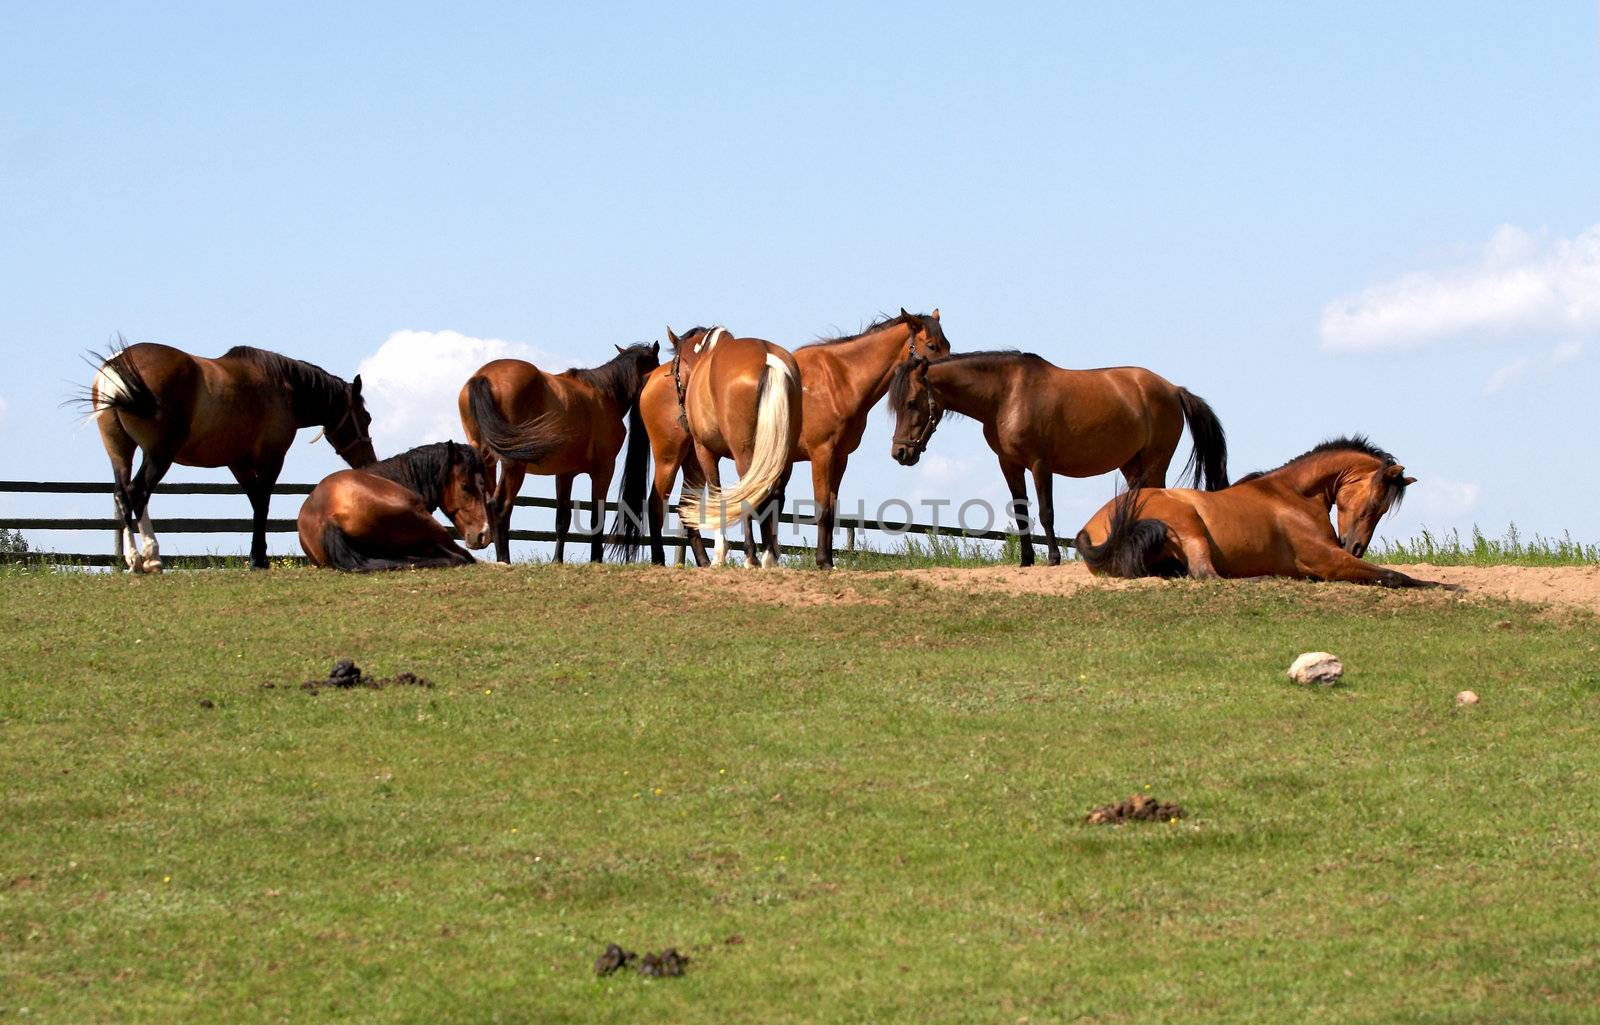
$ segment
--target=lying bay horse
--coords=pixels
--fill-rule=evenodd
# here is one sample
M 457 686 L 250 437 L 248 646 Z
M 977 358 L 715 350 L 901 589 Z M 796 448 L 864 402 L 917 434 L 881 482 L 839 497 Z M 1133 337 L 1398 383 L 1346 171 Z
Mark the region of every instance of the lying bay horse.
M 259 349 L 239 345 L 216 359 L 197 357 L 165 345 L 145 343 L 114 349 L 108 357 L 92 360 L 98 366 L 86 400 L 112 464 L 117 508 L 123 522 L 125 562 L 133 572 L 160 572 L 162 563 L 148 512 L 149 498 L 172 464 L 205 467 L 228 467 L 249 498 L 253 513 L 251 568 L 267 569 L 265 530 L 270 497 L 297 429 L 320 425 L 338 455 L 354 468 L 375 460 L 369 432 L 371 418 L 362 399 L 360 375 L 348 383 L 315 365 Z M 144 453 L 137 475 L 131 470 L 135 450 Z
M 1225 433 L 1213 411 L 1200 397 L 1138 366 L 1076 371 L 1060 368 L 1033 354 L 1010 351 L 963 353 L 934 363 L 917 357 L 901 364 L 890 384 L 890 413 L 897 419 L 891 454 L 903 465 L 915 465 L 946 410 L 980 421 L 986 441 L 996 454 L 1013 501 L 1021 543 L 1021 566 L 1032 566 L 1035 557 L 1029 540 L 1025 472 L 1031 471 L 1039 498 L 1039 518 L 1047 538 L 1049 565 L 1059 565 L 1060 551 L 1054 530 L 1053 475 L 1088 477 L 1119 469 L 1129 484 L 1162 486 L 1186 422 L 1194 448 L 1184 472 L 1192 471 L 1193 486 L 1214 490 L 1227 486 Z
M 779 557 L 777 513 L 781 506 L 801 426 L 801 377 L 792 353 L 763 339 L 735 337 L 715 330 L 696 344 L 701 349 L 684 390 L 685 421 L 704 483 L 704 491 L 687 491 L 678 511 L 686 528 L 713 532 L 714 546 L 711 565 L 724 566 L 727 552 L 726 531 L 729 524 L 747 520 L 753 514 L 763 522 L 763 567 L 775 566 Z M 731 489 L 721 489 L 718 459 L 732 458 L 741 478 Z
M 556 476 L 555 562 L 562 562 L 570 524 L 573 481 L 579 473 L 589 474 L 592 484 L 591 562 L 602 562 L 604 545 L 604 502 L 625 437 L 628 442 L 619 497 L 616 552 L 629 560 L 636 554 L 642 534 L 649 443 L 640 421 L 638 399 L 646 377 L 659 365 L 659 344 L 643 343 L 617 348 L 617 356 L 600 367 L 550 374 L 521 359 L 498 359 L 486 364 L 469 378 L 458 397 L 463 428 L 488 465 L 499 465 L 493 498 L 495 551 L 500 562 L 509 562 L 509 527 L 514 501 L 527 473 Z
M 476 561 L 433 516 L 434 510 L 442 508 L 470 549 L 484 548 L 492 537 L 484 463 L 475 448 L 450 442 L 423 445 L 396 456 L 355 469 L 341 470 L 323 479 L 309 495 L 297 515 L 300 544 L 313 565 L 357 572 L 470 564 Z
M 1251 474 L 1229 488 L 1209 493 L 1186 489 L 1129 489 L 1097 512 L 1077 536 L 1076 548 L 1093 574 L 1119 577 L 1188 576 L 1201 578 L 1277 576 L 1401 587 L 1439 586 L 1362 560 L 1379 520 L 1401 502 L 1408 487 L 1416 482 L 1390 454 L 1358 436 L 1327 441 L 1270 472 Z M 1338 507 L 1338 531 L 1329 522 L 1330 509 Z
M 912 357 L 943 359 L 951 349 L 942 329 L 939 310 L 923 315 L 910 314 L 903 307 L 898 315 L 879 320 L 857 334 L 814 343 L 792 350 L 803 383 L 801 429 L 795 460 L 812 463 L 813 492 L 817 508 L 816 564 L 823 569 L 833 566 L 833 536 L 839 490 L 850 454 L 859 446 L 871 408 L 885 395 L 897 365 Z M 688 437 L 680 421 L 675 395 L 664 380 L 654 391 L 647 385 L 648 402 L 642 402 L 656 460 L 656 491 L 669 492 L 677 465 L 666 462 L 674 452 L 688 452 Z M 696 328 L 682 336 L 688 354 L 707 329 Z M 663 561 L 656 524 L 652 521 L 652 559 Z M 746 534 L 747 557 L 754 560 L 754 541 Z M 688 362 L 677 371 L 680 378 L 692 371 Z M 703 545 L 697 549 L 697 558 L 703 558 Z M 699 535 L 691 534 L 691 546 Z

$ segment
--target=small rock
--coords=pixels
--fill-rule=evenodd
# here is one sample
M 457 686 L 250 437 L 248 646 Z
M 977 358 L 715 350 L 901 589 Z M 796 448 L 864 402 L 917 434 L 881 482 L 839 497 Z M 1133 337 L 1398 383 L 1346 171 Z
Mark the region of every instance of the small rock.
M 600 957 L 595 961 L 594 968 L 596 974 L 603 976 L 612 974 L 635 959 L 636 954 L 625 950 L 615 943 L 609 943 Z
M 1463 690 L 1456 695 L 1455 700 L 1455 704 L 1459 707 L 1470 706 L 1479 703 L 1479 696 L 1473 690 Z
M 1343 675 L 1344 669 L 1342 662 L 1333 654 L 1325 652 L 1308 652 L 1297 657 L 1291 665 L 1288 671 L 1289 678 L 1296 683 L 1330 686 L 1337 682 Z
M 649 952 L 641 958 L 635 967 L 640 974 L 652 977 L 677 977 L 683 975 L 690 959 L 673 948 L 668 948 L 659 954 Z
M 203 698 L 199 700 L 199 707 L 206 709 L 213 709 L 215 706 L 213 701 L 208 698 Z

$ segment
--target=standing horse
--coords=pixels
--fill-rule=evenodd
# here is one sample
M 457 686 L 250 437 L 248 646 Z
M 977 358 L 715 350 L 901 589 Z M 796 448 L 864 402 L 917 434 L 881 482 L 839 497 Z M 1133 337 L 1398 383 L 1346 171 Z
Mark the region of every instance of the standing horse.
M 1194 486 L 1213 490 L 1227 486 L 1225 434 L 1211 408 L 1196 395 L 1138 366 L 1075 371 L 1056 367 L 1035 354 L 1001 351 L 960 354 L 935 363 L 916 357 L 900 365 L 890 385 L 890 410 L 897 419 L 891 454 L 903 465 L 915 465 L 946 410 L 978 420 L 1010 490 L 1021 540 L 1021 566 L 1031 566 L 1035 560 L 1029 533 L 1025 472 L 1032 472 L 1039 498 L 1039 517 L 1047 539 L 1049 565 L 1059 565 L 1060 551 L 1054 529 L 1053 476 L 1089 477 L 1119 469 L 1130 485 L 1162 485 L 1186 422 L 1194 448 L 1184 472 L 1192 471 Z
M 813 492 L 817 508 L 817 566 L 829 569 L 833 564 L 833 536 L 839 490 L 849 457 L 859 446 L 871 408 L 886 394 L 897 364 L 917 355 L 940 360 L 951 352 L 937 310 L 925 315 L 910 314 L 903 307 L 898 315 L 880 320 L 857 334 L 809 344 L 792 351 L 803 383 L 801 429 L 795 460 L 812 463 Z M 678 465 L 666 462 L 674 452 L 687 452 L 689 442 L 674 395 L 663 382 L 653 390 L 647 385 L 648 402 L 642 404 L 656 459 L 656 492 L 669 492 Z M 657 524 L 652 521 L 652 558 L 662 562 Z M 681 337 L 684 344 L 696 341 L 707 329 L 697 328 Z M 691 362 L 674 371 L 681 378 L 690 372 Z M 753 560 L 753 539 L 746 535 L 747 555 Z
M 359 374 L 350 384 L 315 365 L 259 349 L 239 345 L 216 359 L 197 357 L 165 345 L 145 343 L 117 349 L 98 363 L 87 401 L 112 465 L 118 511 L 123 523 L 125 561 L 132 572 L 160 572 L 162 565 L 147 506 L 151 494 L 172 464 L 205 467 L 227 466 L 249 497 L 253 513 L 251 568 L 267 569 L 265 529 L 271 494 L 298 428 L 320 425 L 338 455 L 354 468 L 376 459 L 369 435 L 370 417 L 362 400 Z M 138 474 L 131 472 L 135 450 L 144 453 Z M 133 542 L 136 529 L 142 545 Z
M 775 566 L 779 556 L 777 519 L 801 427 L 801 380 L 794 356 L 785 349 L 761 339 L 732 337 L 715 331 L 698 344 L 701 352 L 684 391 L 685 421 L 706 486 L 703 494 L 689 492 L 680 506 L 680 517 L 687 528 L 714 532 L 713 566 L 725 565 L 727 551 L 726 530 L 729 523 L 745 521 L 754 512 L 763 521 L 764 567 Z M 731 456 L 741 477 L 733 489 L 722 490 L 717 459 Z
M 1439 586 L 1362 560 L 1380 518 L 1399 505 L 1408 487 L 1416 482 L 1390 454 L 1358 436 L 1325 442 L 1274 470 L 1253 474 L 1221 491 L 1131 488 L 1098 511 L 1077 536 L 1076 547 L 1093 574 L 1122 577 L 1190 575 L 1199 578 L 1276 576 L 1400 587 Z M 1334 505 L 1339 509 L 1337 534 L 1328 517 Z
M 555 562 L 562 562 L 571 518 L 571 496 L 575 476 L 586 472 L 592 481 L 591 563 L 602 561 L 605 538 L 603 523 L 605 498 L 625 436 L 629 442 L 619 496 L 616 551 L 628 560 L 636 554 L 641 536 L 649 444 L 640 420 L 638 399 L 647 375 L 660 365 L 658 343 L 616 346 L 618 355 L 600 367 L 550 374 L 521 359 L 499 359 L 483 365 L 463 386 L 458 402 L 464 430 L 487 464 L 498 463 L 499 472 L 494 494 L 496 556 L 502 562 L 509 562 L 509 525 L 515 498 L 527 473 L 556 476 Z
M 688 431 L 683 398 L 692 365 L 697 362 L 703 348 L 699 343 L 714 331 L 720 336 L 728 332 L 724 327 L 710 328 L 696 326 L 680 336 L 667 329 L 669 340 L 674 348 L 674 359 L 651 372 L 640 394 L 639 405 L 641 416 L 651 447 L 653 473 L 647 501 L 652 563 L 665 565 L 662 531 L 666 518 L 666 506 L 679 471 L 683 470 L 685 492 L 701 488 L 704 482 Z M 705 566 L 710 562 L 699 530 L 685 528 L 688 542 L 698 565 Z
M 471 549 L 485 548 L 491 537 L 484 463 L 475 448 L 450 442 L 419 446 L 399 455 L 355 469 L 341 470 L 323 479 L 302 504 L 297 523 L 301 546 L 314 565 L 359 572 L 378 570 L 472 564 L 475 560 L 432 515 L 441 507 Z

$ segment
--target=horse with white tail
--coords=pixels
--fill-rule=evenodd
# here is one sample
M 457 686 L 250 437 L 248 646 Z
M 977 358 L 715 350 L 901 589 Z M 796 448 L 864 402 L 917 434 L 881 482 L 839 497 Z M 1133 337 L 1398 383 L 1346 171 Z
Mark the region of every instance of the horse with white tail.
M 726 565 L 728 526 L 754 517 L 762 526 L 763 567 L 775 566 L 779 558 L 778 520 L 801 429 L 801 378 L 794 356 L 787 350 L 763 339 L 730 337 L 724 331 L 713 331 L 700 338 L 683 399 L 686 421 L 705 484 L 704 492 L 687 492 L 678 512 L 686 527 L 712 533 L 714 544 L 712 566 Z M 718 465 L 719 458 L 733 458 L 739 481 L 728 490 L 721 487 Z

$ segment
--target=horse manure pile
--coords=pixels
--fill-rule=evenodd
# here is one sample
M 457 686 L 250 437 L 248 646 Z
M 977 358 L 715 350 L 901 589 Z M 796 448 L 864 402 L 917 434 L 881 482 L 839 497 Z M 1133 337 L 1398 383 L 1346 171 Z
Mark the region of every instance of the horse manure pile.
M 435 687 L 432 681 L 408 671 L 401 672 L 391 677 L 379 678 L 366 674 L 350 659 L 341 659 L 335 662 L 326 678 L 307 680 L 299 685 L 301 690 L 315 694 L 326 688 L 349 689 L 359 688 L 376 690 L 394 686 L 413 686 L 427 688 Z M 269 688 L 276 685 L 267 682 Z
M 1117 825 L 1132 821 L 1169 821 L 1183 816 L 1182 807 L 1175 802 L 1162 801 L 1136 792 L 1122 801 L 1093 809 L 1086 817 L 1087 824 L 1108 824 Z
M 659 953 L 647 953 L 641 957 L 615 943 L 610 943 L 594 964 L 595 974 L 606 977 L 630 965 L 639 974 L 649 977 L 678 977 L 684 974 L 690 959 L 673 948 L 667 948 Z

